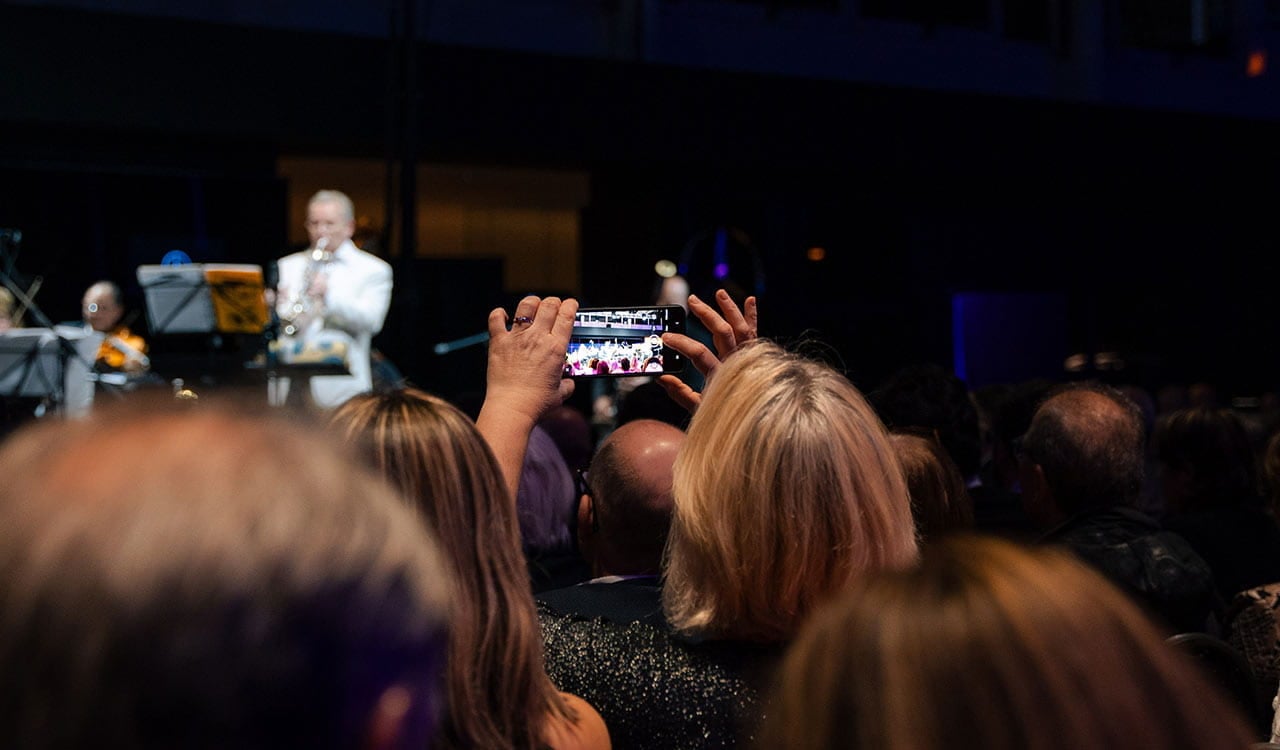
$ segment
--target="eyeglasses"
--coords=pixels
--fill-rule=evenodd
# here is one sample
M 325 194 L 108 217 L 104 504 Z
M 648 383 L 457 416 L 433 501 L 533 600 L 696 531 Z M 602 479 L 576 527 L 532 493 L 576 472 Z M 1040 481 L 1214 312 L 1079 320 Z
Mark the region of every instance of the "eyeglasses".
M 577 497 L 580 499 L 584 494 L 592 499 L 590 507 L 591 519 L 590 524 L 593 531 L 599 531 L 599 509 L 595 501 L 594 494 L 590 486 L 587 475 L 587 469 L 577 469 L 575 472 L 575 484 L 577 492 Z
M 575 488 L 579 497 L 586 495 L 594 499 L 594 495 L 589 484 L 587 475 L 588 469 L 577 469 L 575 472 Z

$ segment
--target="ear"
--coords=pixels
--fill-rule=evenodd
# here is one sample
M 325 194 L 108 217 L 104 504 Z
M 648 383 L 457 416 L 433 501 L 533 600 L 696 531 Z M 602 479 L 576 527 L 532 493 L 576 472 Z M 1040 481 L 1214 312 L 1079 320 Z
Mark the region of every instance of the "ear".
M 404 684 L 396 684 L 389 687 L 381 694 L 370 715 L 364 746 L 367 750 L 388 750 L 402 746 L 402 737 L 406 728 L 406 721 L 413 703 L 413 695 Z
M 1046 480 L 1042 466 L 1038 464 L 1024 462 L 1019 472 L 1024 510 L 1034 523 L 1044 528 L 1054 525 L 1058 520 L 1060 515 L 1051 489 Z
M 582 494 L 579 499 L 577 514 L 577 535 L 579 543 L 579 549 L 585 552 L 589 547 L 590 541 L 595 535 L 597 528 L 596 524 L 593 498 L 587 494 Z

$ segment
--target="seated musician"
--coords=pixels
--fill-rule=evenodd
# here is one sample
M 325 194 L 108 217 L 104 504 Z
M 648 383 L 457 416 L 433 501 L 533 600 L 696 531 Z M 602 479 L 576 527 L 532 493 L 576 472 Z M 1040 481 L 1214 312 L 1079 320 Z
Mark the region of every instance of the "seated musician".
M 94 367 L 98 372 L 121 372 L 134 376 L 144 374 L 150 367 L 146 342 L 142 337 L 132 332 L 122 321 L 124 310 L 122 289 L 112 281 L 99 281 L 87 288 L 82 301 L 82 312 L 85 323 L 95 331 L 102 332 L 105 336 L 95 358 Z
M 20 317 L 16 315 L 17 311 L 16 301 L 12 293 L 7 289 L 0 285 L 0 334 L 12 328 L 16 328 L 21 327 Z

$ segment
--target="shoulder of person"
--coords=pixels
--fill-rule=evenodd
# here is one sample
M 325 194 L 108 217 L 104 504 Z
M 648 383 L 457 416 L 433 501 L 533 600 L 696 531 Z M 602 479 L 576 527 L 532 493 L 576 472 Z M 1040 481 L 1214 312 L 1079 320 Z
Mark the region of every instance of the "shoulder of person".
M 549 719 L 544 729 L 542 738 L 547 746 L 556 750 L 609 750 L 612 746 L 608 730 L 602 717 L 596 709 L 580 697 L 567 693 L 559 694 L 576 719 L 571 721 L 557 717 Z
M 353 245 L 352 246 L 355 250 L 351 257 L 357 261 L 390 273 L 392 268 L 389 262 L 382 258 Z

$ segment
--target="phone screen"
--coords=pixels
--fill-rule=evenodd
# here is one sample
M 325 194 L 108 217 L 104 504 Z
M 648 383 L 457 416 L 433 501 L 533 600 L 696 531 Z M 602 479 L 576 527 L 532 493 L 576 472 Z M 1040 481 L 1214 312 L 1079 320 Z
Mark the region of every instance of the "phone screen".
M 680 305 L 619 308 L 584 308 L 577 312 L 566 357 L 564 376 L 578 378 L 640 376 L 682 372 L 685 366 L 685 358 L 674 350 L 663 346 L 660 335 L 666 332 L 685 333 L 685 310 Z

